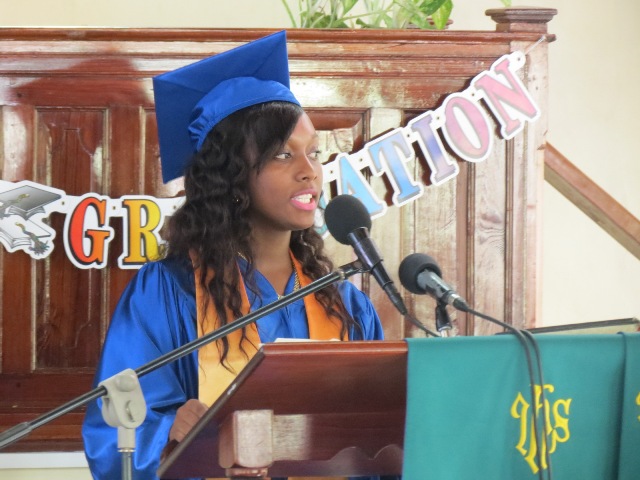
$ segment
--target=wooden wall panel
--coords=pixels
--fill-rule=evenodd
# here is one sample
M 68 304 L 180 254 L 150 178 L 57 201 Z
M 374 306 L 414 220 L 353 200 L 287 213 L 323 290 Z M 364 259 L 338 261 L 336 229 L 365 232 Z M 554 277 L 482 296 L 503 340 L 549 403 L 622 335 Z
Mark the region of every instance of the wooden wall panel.
M 42 261 L 34 261 L 33 291 L 29 298 L 35 316 L 32 320 L 35 324 L 35 371 L 80 367 L 91 368 L 95 366 L 100 345 L 100 338 L 95 336 L 93 326 L 100 325 L 101 284 L 105 273 L 98 270 L 85 270 L 68 268 L 68 260 L 62 249 L 56 248 L 50 256 Z M 104 111 L 97 109 L 37 108 L 34 113 L 36 120 L 37 141 L 34 146 L 36 162 L 34 181 L 46 185 L 65 185 L 65 190 L 72 195 L 81 195 L 86 192 L 104 191 L 103 180 L 101 173 L 106 166 L 101 152 L 104 141 Z M 51 217 L 51 226 L 58 232 L 63 232 L 64 216 L 56 214 Z
M 3 181 L 31 180 L 76 195 L 92 192 L 115 198 L 130 194 L 172 198 L 182 191 L 181 179 L 163 185 L 160 174 L 151 77 L 271 33 L 267 30 L 120 30 L 0 29 L 0 165 Z M 540 153 L 547 121 L 544 116 L 510 141 L 496 140 L 491 158 L 473 165 L 458 159 L 459 176 L 438 186 L 430 185 L 428 163 L 420 156 L 406 167 L 424 187 L 423 195 L 400 208 L 391 205 L 392 185 L 386 177 L 370 177 L 372 188 L 389 206 L 386 215 L 373 221 L 372 236 L 383 254 L 386 268 L 395 279 L 400 261 L 412 252 L 428 253 L 438 260 L 445 278 L 480 311 L 522 326 L 534 325 L 539 306 L 539 223 L 537 217 L 542 167 Z M 520 31 L 482 32 L 292 30 L 288 33 L 293 91 L 314 120 L 329 160 L 340 151 L 356 152 L 373 138 L 403 125 L 420 113 L 439 107 L 448 95 L 465 89 L 473 77 L 485 70 L 501 55 L 536 44 L 555 11 L 511 9 Z M 88 390 L 110 316 L 121 293 L 134 271 L 118 269 L 117 260 L 122 252 L 123 219 L 114 217 L 110 225 L 115 232 L 105 270 L 75 268 L 66 256 L 62 242 L 64 215 L 53 214 L 49 221 L 57 233 L 54 252 L 45 260 L 33 260 L 23 252 L 9 253 L 0 247 L 0 430 L 33 418 Z M 16 450 L 80 449 L 79 434 L 82 412 L 76 411 L 46 426 L 12 447 Z M 404 322 L 379 288 L 367 275 L 352 279 L 372 297 L 390 340 L 424 334 Z M 542 43 L 528 54 L 528 64 L 520 74 L 538 105 L 546 109 L 547 43 Z M 425 296 L 416 297 L 401 291 L 415 315 L 433 329 L 435 301 Z M 487 334 L 496 329 L 451 311 L 460 334 Z M 327 245 L 337 266 L 354 260 L 353 250 L 328 238 Z

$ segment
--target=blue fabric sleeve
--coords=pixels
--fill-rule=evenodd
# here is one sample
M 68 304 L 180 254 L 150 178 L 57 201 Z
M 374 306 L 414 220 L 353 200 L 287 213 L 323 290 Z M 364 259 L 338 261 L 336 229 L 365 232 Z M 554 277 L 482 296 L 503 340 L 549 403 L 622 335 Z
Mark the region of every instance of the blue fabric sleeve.
M 188 279 L 172 272 L 170 262 L 157 262 L 144 265 L 124 291 L 111 321 L 96 375 L 95 384 L 127 368 L 137 368 L 195 338 L 195 303 L 193 295 L 189 294 Z M 133 457 L 137 478 L 155 479 L 162 449 L 166 445 L 177 408 L 188 399 L 197 397 L 197 353 L 193 353 L 140 378 L 140 382 L 147 405 L 146 421 L 136 430 L 136 450 Z M 103 480 L 121 478 L 121 455 L 117 450 L 117 429 L 106 424 L 100 412 L 101 400 L 88 405 L 82 432 L 85 445 L 85 453 L 94 478 Z
M 344 303 L 347 310 L 351 315 L 360 325 L 362 329 L 362 334 L 353 328 L 350 332 L 349 338 L 353 340 L 384 340 L 384 332 L 379 317 L 372 304 L 370 299 L 351 282 L 346 281 L 339 284 L 339 290 Z

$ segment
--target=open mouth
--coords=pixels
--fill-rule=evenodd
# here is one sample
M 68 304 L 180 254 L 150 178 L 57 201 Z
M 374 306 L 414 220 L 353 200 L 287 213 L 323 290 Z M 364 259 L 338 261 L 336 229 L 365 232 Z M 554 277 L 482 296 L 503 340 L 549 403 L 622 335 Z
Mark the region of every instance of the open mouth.
M 293 200 L 303 204 L 310 204 L 313 200 L 313 196 L 310 194 L 305 194 L 293 197 Z

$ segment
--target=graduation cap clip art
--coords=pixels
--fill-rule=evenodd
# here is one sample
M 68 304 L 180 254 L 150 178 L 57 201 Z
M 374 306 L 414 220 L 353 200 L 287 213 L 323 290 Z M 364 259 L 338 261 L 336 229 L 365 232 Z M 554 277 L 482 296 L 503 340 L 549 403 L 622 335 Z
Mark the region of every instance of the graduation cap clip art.
M 300 105 L 289 88 L 289 70 L 286 43 L 286 33 L 281 31 L 178 69 L 153 78 L 156 114 L 163 179 L 165 183 L 183 175 L 185 166 L 195 152 L 200 149 L 205 138 L 214 126 L 229 115 L 246 107 L 271 101 L 284 101 Z

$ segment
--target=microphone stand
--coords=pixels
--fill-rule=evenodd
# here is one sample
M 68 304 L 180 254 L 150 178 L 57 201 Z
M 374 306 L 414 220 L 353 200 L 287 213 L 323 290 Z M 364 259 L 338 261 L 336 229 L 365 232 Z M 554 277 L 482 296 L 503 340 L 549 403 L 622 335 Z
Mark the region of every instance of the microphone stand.
M 23 422 L 0 434 L 0 450 L 24 437 L 36 429 L 94 400 L 103 397 L 102 413 L 106 423 L 118 428 L 118 449 L 122 454 L 122 479 L 130 480 L 132 471 L 132 455 L 135 449 L 135 428 L 143 423 L 146 413 L 146 404 L 139 383 L 138 378 L 189 354 L 206 345 L 253 323 L 264 316 L 292 303 L 309 294 L 319 291 L 336 282 L 344 280 L 355 274 L 367 272 L 360 261 L 353 261 L 314 281 L 310 284 L 217 329 L 167 353 L 134 370 L 127 369 L 101 382 L 98 387 L 44 414 L 29 422 Z
M 441 300 L 437 300 L 437 305 L 435 309 L 436 328 L 442 337 L 446 337 L 450 336 L 452 328 L 450 317 L 446 309 L 447 303 Z

